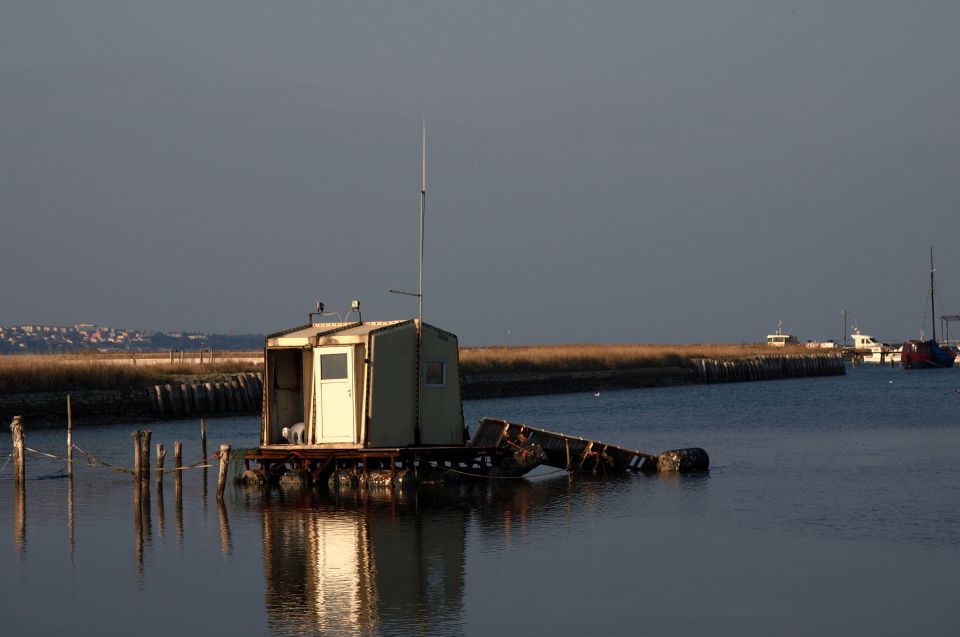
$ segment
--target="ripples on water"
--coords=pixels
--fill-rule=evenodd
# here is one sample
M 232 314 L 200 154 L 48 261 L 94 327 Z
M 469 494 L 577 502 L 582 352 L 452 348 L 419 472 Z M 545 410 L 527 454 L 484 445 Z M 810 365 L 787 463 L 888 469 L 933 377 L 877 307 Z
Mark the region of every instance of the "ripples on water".
M 842 377 L 467 402 L 465 408 L 468 424 L 486 414 L 653 452 L 700 445 L 711 454 L 711 473 L 699 476 L 639 476 L 573 479 L 544 468 L 528 479 L 445 488 L 330 495 L 322 491 L 229 487 L 223 507 L 215 502 L 216 470 L 186 472 L 179 492 L 169 475 L 159 491 L 153 480 L 136 507 L 129 477 L 80 465 L 73 481 L 35 478 L 56 473 L 63 463 L 30 456 L 25 499 L 17 497 L 9 465 L 0 475 L 0 622 L 6 634 L 165 634 L 169 632 L 300 635 L 327 634 L 619 634 L 638 632 L 776 634 L 960 634 L 960 490 L 957 466 L 960 448 L 960 373 L 863 368 Z M 75 443 L 113 464 L 131 464 L 133 426 L 103 426 L 76 430 Z M 240 447 L 256 445 L 257 418 L 208 419 L 210 449 L 224 441 Z M 154 423 L 154 442 L 164 442 L 171 465 L 173 441 L 183 440 L 185 464 L 199 459 L 198 423 Z M 64 446 L 64 432 L 28 429 L 27 445 L 56 453 Z

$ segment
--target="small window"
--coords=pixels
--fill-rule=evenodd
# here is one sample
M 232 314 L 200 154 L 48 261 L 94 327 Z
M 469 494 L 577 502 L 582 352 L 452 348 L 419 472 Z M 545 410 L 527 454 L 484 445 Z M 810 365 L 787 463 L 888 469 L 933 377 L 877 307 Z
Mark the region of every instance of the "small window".
M 444 387 L 446 384 L 446 363 L 441 361 L 427 361 L 425 368 L 425 386 L 430 387 Z
M 320 356 L 321 370 L 321 380 L 344 379 L 348 378 L 348 357 L 346 353 L 339 353 L 337 354 L 323 354 Z

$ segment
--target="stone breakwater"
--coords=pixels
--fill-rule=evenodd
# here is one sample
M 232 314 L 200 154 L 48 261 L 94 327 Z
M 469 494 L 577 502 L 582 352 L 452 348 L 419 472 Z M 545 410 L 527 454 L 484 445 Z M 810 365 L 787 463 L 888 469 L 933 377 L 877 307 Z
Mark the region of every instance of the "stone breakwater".
M 595 392 L 617 389 L 670 386 L 683 384 L 739 382 L 822 376 L 844 375 L 846 371 L 842 357 L 831 354 L 811 354 L 807 355 L 763 355 L 737 361 L 705 359 L 693 359 L 691 367 L 665 367 L 577 372 L 540 372 L 464 375 L 462 379 L 463 397 L 467 399 L 491 398 L 556 393 Z
M 229 376 L 217 381 L 191 380 L 187 382 L 169 383 L 143 388 L 104 390 L 80 390 L 69 392 L 74 424 L 121 422 L 137 422 L 189 418 L 197 416 L 243 414 L 259 414 L 262 406 L 263 382 L 261 373 L 249 373 Z M 9 422 L 16 415 L 22 416 L 26 426 L 58 426 L 67 422 L 67 391 L 0 395 L 0 421 Z
M 742 382 L 846 374 L 844 363 L 839 356 L 831 354 L 765 355 L 736 361 L 694 359 L 690 367 L 666 367 L 597 371 L 464 374 L 461 381 L 463 399 L 475 399 L 576 392 L 599 392 L 608 390 L 702 383 Z M 263 378 L 261 373 L 247 373 L 212 381 L 190 380 L 182 382 L 119 390 L 87 390 L 70 392 L 74 423 L 137 422 L 188 418 L 213 415 L 259 414 L 262 408 Z M 42 393 L 0 395 L 0 421 L 7 422 L 15 415 L 22 415 L 27 425 L 57 425 L 66 422 L 66 392 L 46 392 Z
M 812 355 L 784 355 L 780 356 L 764 355 L 753 358 L 734 361 L 724 361 L 709 359 L 698 359 L 694 360 L 697 382 L 710 383 L 738 382 L 806 377 L 844 375 L 846 370 L 843 360 L 838 354 L 814 354 Z
M 188 418 L 196 415 L 227 414 L 260 412 L 262 407 L 263 382 L 262 373 L 239 374 L 221 382 L 187 383 L 156 385 L 148 391 L 152 414 L 160 419 L 175 419 Z

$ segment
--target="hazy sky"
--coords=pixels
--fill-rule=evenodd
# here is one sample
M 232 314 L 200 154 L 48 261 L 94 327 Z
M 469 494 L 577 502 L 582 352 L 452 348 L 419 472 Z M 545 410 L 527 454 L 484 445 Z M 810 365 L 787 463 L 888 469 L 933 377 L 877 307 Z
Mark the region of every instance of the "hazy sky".
M 761 341 L 780 321 L 801 339 L 841 338 L 843 307 L 864 331 L 889 341 L 914 337 L 927 319 L 928 246 L 934 245 L 943 311 L 960 311 L 960 2 L 714 2 L 330 2 L 196 1 L 130 2 L 4 0 L 0 19 L 0 324 L 92 322 L 149 329 L 263 333 L 301 324 L 317 298 L 337 310 L 359 297 L 367 320 L 415 316 L 416 300 L 386 292 L 417 287 L 420 119 L 429 119 L 425 319 L 459 334 L 461 343 Z

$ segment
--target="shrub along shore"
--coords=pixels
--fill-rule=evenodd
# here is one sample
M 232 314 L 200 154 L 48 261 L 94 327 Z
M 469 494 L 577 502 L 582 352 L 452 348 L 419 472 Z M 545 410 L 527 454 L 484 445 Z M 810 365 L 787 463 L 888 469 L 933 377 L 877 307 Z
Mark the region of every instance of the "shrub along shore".
M 750 369 L 720 380 L 704 374 L 704 358 L 716 365 L 744 368 L 764 358 L 804 360 L 828 358 L 821 352 L 800 346 L 774 349 L 762 344 L 695 344 L 673 345 L 635 344 L 575 344 L 499 347 L 461 348 L 460 361 L 463 394 L 465 399 L 667 385 L 724 380 L 754 380 L 801 375 L 824 375 L 804 364 L 799 373 L 755 376 Z M 228 382 L 238 375 L 261 371 L 262 365 L 250 360 L 252 355 L 206 363 L 157 361 L 168 354 L 156 355 L 149 364 L 132 364 L 117 355 L 22 355 L 0 356 L 0 419 L 6 422 L 14 415 L 59 418 L 68 392 L 81 401 L 74 415 L 83 419 L 83 404 L 101 415 L 120 420 L 152 419 L 149 407 L 148 392 L 158 385 Z M 841 366 L 832 365 L 830 373 L 843 373 Z

